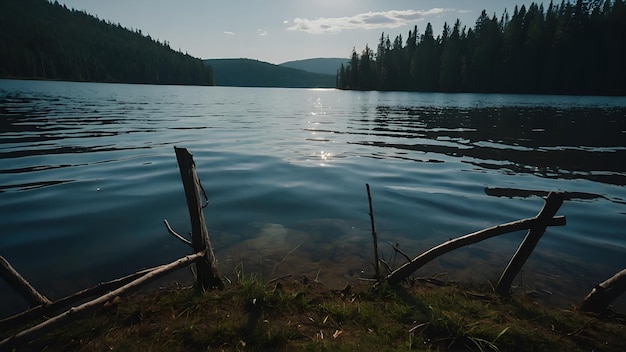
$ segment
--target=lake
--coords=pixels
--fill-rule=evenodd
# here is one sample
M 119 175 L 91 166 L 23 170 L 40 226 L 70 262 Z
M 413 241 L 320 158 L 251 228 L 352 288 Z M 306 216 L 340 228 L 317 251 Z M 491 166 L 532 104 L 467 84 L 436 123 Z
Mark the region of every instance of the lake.
M 173 146 L 186 147 L 194 155 L 198 173 L 210 201 L 204 213 L 223 274 L 234 280 L 235 272 L 271 278 L 287 274 L 315 279 L 332 288 L 373 275 L 371 234 L 365 183 L 371 186 L 375 219 L 382 256 L 392 266 L 403 264 L 403 258 L 392 251 L 390 241 L 412 257 L 444 241 L 491 226 L 537 215 L 548 191 L 565 191 L 567 199 L 557 214 L 567 216 L 567 226 L 548 228 L 514 285 L 516 294 L 532 294 L 554 304 L 568 305 L 579 301 L 597 284 L 626 266 L 626 97 L 593 97 L 340 91 L 336 90 L 165 86 L 0 80 L 0 254 L 51 300 L 116 277 L 174 260 L 191 252 L 189 248 L 166 232 L 164 218 L 182 235 L 191 229 Z M 424 267 L 414 275 L 479 285 L 496 282 L 526 232 L 501 236 L 449 253 Z M 0 283 L 1 316 L 24 309 L 27 305 L 5 282 Z M 171 280 L 189 280 L 190 274 L 184 269 Z

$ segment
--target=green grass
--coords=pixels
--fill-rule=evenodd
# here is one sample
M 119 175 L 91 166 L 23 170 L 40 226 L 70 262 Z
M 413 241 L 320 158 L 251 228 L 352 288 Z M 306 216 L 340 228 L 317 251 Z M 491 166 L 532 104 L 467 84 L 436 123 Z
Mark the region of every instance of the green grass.
M 384 284 L 373 289 L 369 283 L 355 283 L 356 287 L 344 290 L 332 290 L 314 282 L 304 283 L 288 278 L 283 283 L 266 284 L 254 276 L 245 277 L 240 271 L 236 281 L 221 291 L 213 291 L 197 294 L 192 290 L 174 289 L 125 297 L 98 312 L 50 333 L 22 348 L 28 350 L 60 351 L 65 350 L 91 351 L 114 350 L 166 351 L 211 350 L 395 351 L 437 350 L 504 351 L 586 351 L 590 350 L 619 351 L 626 349 L 626 333 L 623 322 L 587 315 L 576 311 L 547 307 L 524 297 L 503 300 L 486 289 L 476 292 L 453 286 L 390 287 Z M 10 332 L 2 332 L 2 338 L 21 329 L 17 327 Z

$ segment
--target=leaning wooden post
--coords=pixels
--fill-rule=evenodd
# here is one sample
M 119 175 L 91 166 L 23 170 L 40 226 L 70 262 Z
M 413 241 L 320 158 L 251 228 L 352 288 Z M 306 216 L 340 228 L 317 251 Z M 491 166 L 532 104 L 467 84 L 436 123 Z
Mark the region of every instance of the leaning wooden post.
M 581 311 L 597 313 L 602 313 L 606 311 L 610 303 L 613 301 L 624 292 L 626 291 L 626 268 L 605 281 L 596 286 L 592 290 L 582 301 L 579 308 Z
M 25 298 L 32 305 L 30 306 L 47 305 L 52 302 L 40 293 L 23 278 L 10 264 L 4 257 L 0 256 L 0 274 L 5 280 L 8 283 Z
M 514 279 L 519 272 L 534 249 L 549 223 L 562 204 L 564 199 L 563 193 L 555 192 L 550 192 L 547 197 L 544 205 L 536 217 L 537 221 L 536 225 L 528 231 L 526 236 L 520 245 L 504 271 L 496 287 L 495 291 L 502 296 L 510 296 L 510 288 Z
M 179 148 L 175 147 L 175 151 L 182 181 L 184 188 L 191 222 L 192 232 L 191 230 L 193 252 L 197 253 L 206 250 L 205 259 L 196 261 L 197 287 L 205 290 L 212 287 L 223 288 L 224 285 L 220 277 L 217 265 L 217 261 L 211 244 L 202 209 L 201 197 L 199 187 L 200 183 L 196 171 L 196 167 L 192 156 L 186 148 Z

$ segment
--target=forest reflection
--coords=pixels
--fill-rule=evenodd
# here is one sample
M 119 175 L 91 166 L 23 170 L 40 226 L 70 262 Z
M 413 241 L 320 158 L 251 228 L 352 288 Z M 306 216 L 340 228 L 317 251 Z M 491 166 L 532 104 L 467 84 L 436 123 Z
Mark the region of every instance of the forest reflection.
M 570 179 L 581 178 L 616 185 L 625 185 L 626 159 L 626 146 L 625 141 L 626 122 L 620 109 L 580 108 L 563 109 L 551 107 L 497 107 L 475 108 L 435 107 L 408 108 L 381 105 L 376 107 L 376 114 L 362 116 L 350 126 L 348 130 L 367 137 L 353 143 L 409 151 L 440 154 L 456 157 L 464 157 L 463 162 L 482 168 L 499 170 L 506 173 L 531 174 L 542 177 Z

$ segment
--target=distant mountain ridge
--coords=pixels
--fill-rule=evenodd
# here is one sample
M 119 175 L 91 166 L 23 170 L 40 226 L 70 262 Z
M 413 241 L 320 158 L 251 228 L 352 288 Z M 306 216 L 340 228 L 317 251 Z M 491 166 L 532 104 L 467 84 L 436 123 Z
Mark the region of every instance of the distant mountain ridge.
M 290 61 L 279 64 L 280 66 L 303 70 L 309 72 L 315 73 L 332 75 L 336 75 L 342 64 L 345 66 L 347 66 L 350 60 L 346 58 L 312 58 L 302 60 Z
M 251 59 L 240 58 L 236 59 L 231 58 L 227 59 L 206 59 L 202 61 L 206 64 L 210 66 L 214 74 L 216 86 L 264 87 L 307 88 L 336 88 L 336 73 L 332 75 L 308 72 L 300 69 L 291 68 Z

